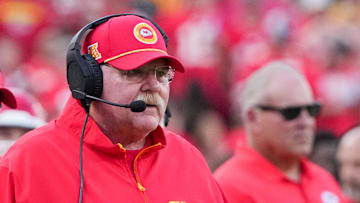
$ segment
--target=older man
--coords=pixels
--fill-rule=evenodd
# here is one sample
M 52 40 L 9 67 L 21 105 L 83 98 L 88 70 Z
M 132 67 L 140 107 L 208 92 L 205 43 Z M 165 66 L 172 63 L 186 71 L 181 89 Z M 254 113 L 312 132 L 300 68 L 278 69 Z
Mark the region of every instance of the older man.
M 360 143 L 360 126 L 356 126 L 348 131 L 341 139 L 338 148 L 336 157 L 338 161 L 339 165 L 339 177 L 344 194 L 344 195 L 350 199 L 350 202 L 360 203 Z
M 18 140 L 0 162 L 0 203 L 21 202 L 33 203 L 80 202 L 93 203 L 120 202 L 137 203 L 141 202 L 184 203 L 196 202 L 219 203 L 226 202 L 203 157 L 199 151 L 182 138 L 174 133 L 166 131 L 160 126 L 169 98 L 170 83 L 174 77 L 175 71 L 183 72 L 183 67 L 177 59 L 167 54 L 165 33 L 149 19 L 135 15 L 126 14 L 107 17 L 93 22 L 81 29 L 71 42 L 67 53 L 68 81 L 74 98 L 70 98 L 61 116 L 51 123 L 29 133 Z M 89 31 L 81 48 L 82 36 Z M 80 53 L 81 49 L 90 54 L 86 55 Z
M 215 172 L 215 176 L 223 190 L 229 202 L 247 202 L 266 203 L 270 202 L 283 203 L 317 202 L 330 203 L 338 203 L 343 201 L 340 189 L 332 176 L 323 169 L 306 159 L 312 149 L 315 127 L 315 116 L 320 112 L 320 105 L 315 101 L 310 87 L 304 76 L 282 61 L 274 61 L 253 74 L 248 80 L 242 95 L 242 115 L 247 135 L 246 142 L 241 144 L 237 149 L 236 154 Z

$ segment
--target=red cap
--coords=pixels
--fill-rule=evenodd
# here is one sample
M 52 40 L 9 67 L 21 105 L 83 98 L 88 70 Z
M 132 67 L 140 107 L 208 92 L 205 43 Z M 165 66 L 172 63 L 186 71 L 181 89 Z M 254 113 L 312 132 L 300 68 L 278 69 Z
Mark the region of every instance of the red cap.
M 1 102 L 5 104 L 9 107 L 12 108 L 16 108 L 17 104 L 16 105 L 16 100 L 12 92 L 8 89 L 4 87 L 4 81 L 1 72 L 0 73 L 0 102 Z
M 178 71 L 184 72 L 184 67 L 175 57 L 168 55 L 165 42 L 160 32 L 150 21 L 134 15 L 128 15 L 126 16 L 114 17 L 102 24 L 98 26 L 93 30 L 89 34 L 84 41 L 83 52 L 90 54 L 96 59 L 99 64 L 103 62 L 108 63 L 122 70 L 130 70 L 135 69 L 153 60 L 160 58 L 168 59 L 170 65 Z
M 38 101 L 26 92 L 20 89 L 12 88 L 11 90 L 16 99 L 17 106 L 16 109 L 10 109 L 7 105 L 0 109 L 0 127 L 13 127 L 29 129 L 33 129 L 41 126 L 47 123 L 42 119 L 44 111 L 42 107 Z

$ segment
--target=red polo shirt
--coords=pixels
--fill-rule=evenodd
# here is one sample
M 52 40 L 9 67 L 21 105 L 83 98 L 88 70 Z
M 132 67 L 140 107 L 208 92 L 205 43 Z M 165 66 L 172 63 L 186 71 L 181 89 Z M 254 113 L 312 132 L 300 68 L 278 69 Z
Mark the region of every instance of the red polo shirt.
M 229 202 L 246 202 L 267 203 L 271 202 L 282 203 L 335 203 L 346 202 L 343 198 L 340 188 L 334 178 L 325 170 L 306 159 L 301 160 L 301 168 L 302 174 L 299 182 L 295 182 L 286 177 L 283 172 L 253 149 L 243 144 L 238 149 L 234 156 L 220 167 L 215 173 L 215 177 L 222 188 Z

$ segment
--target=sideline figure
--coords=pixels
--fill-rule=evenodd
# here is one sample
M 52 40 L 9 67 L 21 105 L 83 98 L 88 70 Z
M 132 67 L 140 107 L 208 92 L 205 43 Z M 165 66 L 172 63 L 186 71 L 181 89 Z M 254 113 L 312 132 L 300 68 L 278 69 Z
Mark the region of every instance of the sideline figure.
M 40 128 L 33 130 L 18 140 L 0 162 L 0 203 L 22 202 L 47 203 L 72 203 L 76 202 L 93 203 L 121 202 L 132 203 L 191 203 L 196 202 L 219 203 L 225 202 L 223 195 L 200 152 L 179 135 L 165 130 L 160 125 L 169 99 L 169 86 L 175 75 L 175 71 L 184 72 L 183 66 L 177 59 L 167 54 L 166 43 L 167 36 L 156 23 L 144 17 L 133 14 L 123 14 L 105 17 L 88 24 L 76 34 L 70 43 L 67 54 L 67 71 L 68 81 L 72 94 L 59 118 Z
M 215 171 L 215 177 L 218 181 L 230 203 L 245 202 L 267 203 L 271 202 L 282 203 L 338 203 L 343 202 L 340 188 L 331 175 L 323 169 L 311 162 L 306 158 L 311 152 L 313 144 L 315 128 L 315 118 L 320 110 L 320 104 L 315 101 L 310 87 L 304 76 L 282 61 L 273 61 L 250 76 L 244 89 L 241 100 L 242 117 L 247 135 L 245 143 L 240 144 L 234 156 Z
M 349 202 L 354 203 L 360 203 L 360 143 L 360 126 L 357 126 L 347 131 L 341 139 L 338 148 L 336 158 L 339 164 L 338 168 L 340 172 L 338 173 L 343 192 L 345 197 L 349 198 Z
M 4 81 L 1 71 L 0 74 L 0 109 L 4 109 L 4 106 L 1 105 L 5 104 L 8 108 L 13 109 L 17 107 L 17 103 L 14 95 L 10 90 L 10 89 L 4 87 Z M 0 134 L 0 156 L 4 154 L 6 152 L 13 142 L 11 141 L 5 140 L 2 135 L 1 137 L 1 131 Z M 1 178 L 0 181 L 1 183 Z
M 13 109 L 17 107 L 17 105 L 16 100 L 14 95 L 9 89 L 4 87 L 4 81 L 2 73 L 0 71 L 0 108 L 2 104 L 4 104 L 8 106 L 8 107 Z
M 12 88 L 8 90 L 10 90 L 14 96 L 17 104 L 16 109 L 14 109 L 4 105 L 0 110 L 0 157 L 7 152 L 7 151 L 15 141 L 29 131 L 46 124 L 46 123 L 43 119 L 43 112 L 42 106 L 38 103 L 36 99 L 26 92 L 21 89 Z

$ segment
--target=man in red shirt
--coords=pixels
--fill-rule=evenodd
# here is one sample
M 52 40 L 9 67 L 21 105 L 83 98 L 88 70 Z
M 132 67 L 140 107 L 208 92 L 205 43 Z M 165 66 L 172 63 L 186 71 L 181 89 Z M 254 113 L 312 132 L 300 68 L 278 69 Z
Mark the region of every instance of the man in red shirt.
M 0 203 L 24 202 L 29 203 L 69 203 L 73 202 L 98 203 L 116 202 L 137 203 L 225 203 L 224 198 L 203 157 L 197 149 L 181 137 L 162 128 L 160 124 L 164 115 L 169 96 L 170 83 L 176 71 L 183 72 L 184 68 L 176 58 L 168 55 L 166 47 L 166 36 L 158 26 L 149 19 L 135 15 L 124 14 L 105 17 L 89 24 L 79 31 L 70 43 L 67 55 L 67 78 L 72 94 L 59 118 L 42 127 L 32 131 L 20 138 L 0 161 Z
M 249 78 L 243 91 L 241 103 L 243 112 L 242 116 L 247 135 L 246 142 L 240 143 L 234 156 L 215 171 L 215 176 L 223 190 L 229 202 L 246 202 L 267 203 L 271 202 L 282 203 L 339 203 L 344 201 L 339 186 L 330 174 L 323 169 L 311 162 L 306 158 L 311 152 L 314 138 L 315 124 L 315 116 L 320 112 L 320 104 L 315 101 L 310 87 L 304 76 L 282 61 L 273 61 L 257 71 Z

